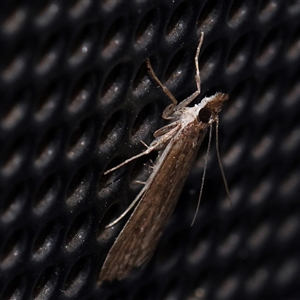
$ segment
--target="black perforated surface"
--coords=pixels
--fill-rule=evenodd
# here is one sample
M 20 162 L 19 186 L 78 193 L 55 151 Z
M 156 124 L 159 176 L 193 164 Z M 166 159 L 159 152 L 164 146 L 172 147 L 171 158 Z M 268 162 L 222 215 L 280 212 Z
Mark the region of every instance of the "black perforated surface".
M 0 299 L 189 299 L 298 299 L 300 294 L 300 170 L 299 166 L 300 134 L 300 0 L 158 1 L 87 0 L 69 1 L 15 1 L 0 2 L 0 102 Z M 124 211 L 141 187 L 133 181 L 148 174 L 149 157 L 136 161 L 108 176 L 102 176 L 106 169 L 143 150 L 140 140 L 151 143 L 153 132 L 164 124 L 160 114 L 169 101 L 148 74 L 144 61 L 149 56 L 158 76 L 180 101 L 195 90 L 193 59 L 201 30 L 205 33 L 200 62 L 203 95 L 210 95 L 217 91 L 229 93 L 230 99 L 223 109 L 220 122 L 220 151 L 232 197 L 232 206 L 226 196 L 213 146 L 211 151 L 206 182 L 199 212 L 194 227 L 190 226 L 197 203 L 203 167 L 204 146 L 200 152 L 183 191 L 182 195 L 152 260 L 124 281 L 98 285 L 97 280 L 104 258 L 125 221 L 110 229 L 104 229 L 106 225 Z

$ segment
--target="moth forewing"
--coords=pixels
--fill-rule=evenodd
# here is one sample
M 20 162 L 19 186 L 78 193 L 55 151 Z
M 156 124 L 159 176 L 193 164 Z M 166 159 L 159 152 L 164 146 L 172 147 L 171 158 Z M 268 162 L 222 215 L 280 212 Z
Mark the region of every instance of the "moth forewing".
M 111 281 L 124 279 L 133 268 L 141 265 L 149 259 L 155 249 L 167 219 L 173 211 L 193 162 L 207 130 L 211 123 L 217 119 L 223 103 L 228 97 L 224 94 L 218 93 L 211 97 L 204 98 L 201 103 L 192 107 L 186 107 L 181 109 L 180 122 L 180 126 L 176 127 L 179 130 L 170 138 L 168 143 L 165 148 L 155 162 L 153 171 L 139 195 L 139 201 L 130 217 L 108 253 L 101 270 L 99 279 L 100 283 L 106 280 Z M 205 116 L 203 120 L 200 118 L 204 109 Z M 209 118 L 206 117 L 209 112 Z

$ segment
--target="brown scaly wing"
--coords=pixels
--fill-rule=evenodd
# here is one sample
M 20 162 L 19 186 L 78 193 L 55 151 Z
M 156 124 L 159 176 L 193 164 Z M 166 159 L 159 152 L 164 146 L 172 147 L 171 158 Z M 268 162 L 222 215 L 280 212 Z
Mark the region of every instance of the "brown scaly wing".
M 208 125 L 194 121 L 179 131 L 177 135 L 172 139 L 157 162 L 157 168 L 155 168 L 149 179 L 150 180 L 149 187 L 145 193 L 110 250 L 102 267 L 99 279 L 100 283 L 106 280 L 111 281 L 116 279 L 120 280 L 126 277 L 133 267 L 139 266 L 145 262 L 152 256 L 162 232 L 164 225 L 174 209 L 182 189 L 183 185 L 199 148 Z

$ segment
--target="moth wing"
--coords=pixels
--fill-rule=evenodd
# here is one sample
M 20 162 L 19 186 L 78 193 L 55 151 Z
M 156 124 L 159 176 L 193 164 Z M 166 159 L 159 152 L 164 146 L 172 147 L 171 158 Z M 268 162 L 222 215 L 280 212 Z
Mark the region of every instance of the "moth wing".
M 207 129 L 207 125 L 197 122 L 186 126 L 172 139 L 156 163 L 156 167 L 151 175 L 149 179 L 149 187 L 146 191 L 107 255 L 100 274 L 100 283 L 105 280 L 111 281 L 115 279 L 121 280 L 126 277 L 133 267 L 138 267 L 148 260 L 152 255 L 155 250 L 163 229 L 164 225 L 174 209 L 182 189 L 184 183 Z

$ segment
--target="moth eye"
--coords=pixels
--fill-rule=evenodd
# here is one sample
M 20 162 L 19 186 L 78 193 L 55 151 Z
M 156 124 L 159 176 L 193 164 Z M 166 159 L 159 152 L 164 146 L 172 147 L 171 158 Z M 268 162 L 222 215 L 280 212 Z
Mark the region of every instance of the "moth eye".
M 207 107 L 203 107 L 199 112 L 198 117 L 199 115 L 199 120 L 204 123 L 208 123 L 212 114 L 211 110 Z

